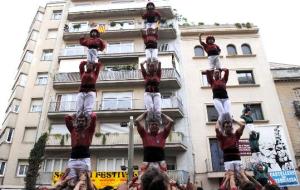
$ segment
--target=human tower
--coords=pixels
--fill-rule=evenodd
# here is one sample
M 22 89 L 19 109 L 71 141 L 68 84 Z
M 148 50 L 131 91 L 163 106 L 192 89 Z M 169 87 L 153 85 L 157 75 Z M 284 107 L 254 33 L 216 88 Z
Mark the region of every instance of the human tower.
M 201 41 L 203 34 L 200 34 L 199 39 L 200 43 L 204 48 L 208 55 L 208 59 L 210 67 L 206 72 L 208 82 L 211 86 L 213 94 L 213 104 L 219 115 L 216 127 L 216 135 L 219 142 L 220 146 L 224 153 L 224 164 L 226 172 L 222 183 L 219 189 L 226 190 L 237 190 L 237 183 L 242 184 L 253 183 L 258 186 L 263 186 L 272 181 L 264 165 L 258 161 L 259 149 L 258 142 L 259 134 L 254 130 L 250 107 L 246 107 L 242 116 L 246 124 L 233 119 L 230 108 L 231 106 L 227 92 L 226 85 L 229 75 L 229 70 L 221 67 L 219 56 L 221 50 L 215 43 L 215 39 L 213 35 L 206 36 L 206 42 Z M 106 47 L 105 43 L 100 37 L 100 32 L 96 29 L 92 29 L 88 38 L 84 37 L 80 38 L 80 45 L 88 47 L 87 60 L 80 63 L 79 67 L 81 82 L 77 99 L 77 112 L 71 115 L 65 115 L 65 121 L 66 125 L 71 135 L 71 144 L 72 148 L 70 157 L 64 174 L 53 189 L 64 189 L 89 190 L 95 188 L 90 179 L 91 165 L 89 148 L 91 144 L 95 131 L 97 117 L 93 110 L 96 97 L 96 82 L 103 66 L 98 55 L 98 51 L 103 51 Z M 146 11 L 142 17 L 145 21 L 145 28 L 141 30 L 142 37 L 144 41 L 146 60 L 140 64 L 141 70 L 145 85 L 144 102 L 147 111 L 136 118 L 135 124 L 143 143 L 143 160 L 138 178 L 134 178 L 132 182 L 129 182 L 129 186 L 140 188 L 139 182 L 144 173 L 151 168 L 156 168 L 159 172 L 166 173 L 167 167 L 164 150 L 166 139 L 169 135 L 174 123 L 172 119 L 161 112 L 161 96 L 159 88 L 162 73 L 161 64 L 158 57 L 158 39 L 159 23 L 161 19 L 160 13 L 156 10 L 153 2 L 148 2 L 146 6 Z M 253 178 L 246 173 L 242 166 L 240 154 L 238 147 L 239 140 L 243 133 L 245 126 L 250 129 L 250 143 L 254 166 L 257 175 Z M 233 123 L 237 124 L 240 127 L 234 132 L 232 127 Z M 170 184 L 180 189 L 185 189 L 172 181 Z

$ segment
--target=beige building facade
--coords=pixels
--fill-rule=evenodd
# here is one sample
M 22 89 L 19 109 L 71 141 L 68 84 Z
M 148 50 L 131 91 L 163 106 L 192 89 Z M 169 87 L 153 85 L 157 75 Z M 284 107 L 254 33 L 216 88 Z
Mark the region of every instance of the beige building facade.
M 297 65 L 293 65 L 274 63 L 270 63 L 271 69 L 278 94 L 281 105 L 287 125 L 294 151 L 297 165 L 298 167 L 300 164 L 300 141 L 299 137 L 300 133 L 299 118 L 300 114 L 299 110 L 300 106 L 299 102 L 300 98 L 300 67 Z
M 24 179 L 28 166 L 28 157 L 31 149 L 38 138 L 44 132 L 49 132 L 50 136 L 47 142 L 45 160 L 41 168 L 38 184 L 49 185 L 53 171 L 63 171 L 70 154 L 70 137 L 64 123 L 63 116 L 75 112 L 76 95 L 80 84 L 78 64 L 86 58 L 86 49 L 79 45 L 79 38 L 84 35 L 88 35 L 90 29 L 97 25 L 105 26 L 106 30 L 101 36 L 107 43 L 107 48 L 100 55 L 104 67 L 97 82 L 97 95 L 94 111 L 97 115 L 97 128 L 91 147 L 92 171 L 120 171 L 120 165 L 127 165 L 128 128 L 120 128 L 120 123 L 129 121 L 130 116 L 136 117 L 145 111 L 143 100 L 144 88 L 143 79 L 139 70 L 139 63 L 145 60 L 144 47 L 140 32 L 144 25 L 141 15 L 147 1 L 139 0 L 126 1 L 120 0 L 109 0 L 93 1 L 71 0 L 67 1 L 49 3 L 43 8 L 39 8 L 30 28 L 22 59 L 19 65 L 2 129 L 0 140 L 0 189 L 19 189 L 24 187 Z M 213 33 L 222 50 L 221 63 L 230 70 L 228 90 L 235 118 L 239 117 L 244 104 L 251 104 L 256 111 L 256 125 L 281 125 L 287 133 L 286 125 L 269 67 L 261 44 L 257 27 L 245 28 L 237 28 L 232 25 L 189 27 L 179 28 L 172 7 L 168 1 L 153 1 L 166 21 L 159 28 L 159 58 L 163 67 L 161 86 L 163 112 L 175 119 L 175 125 L 166 145 L 166 159 L 170 176 L 181 183 L 185 183 L 190 175 L 197 186 L 206 189 L 216 189 L 223 174 L 222 165 L 212 165 L 215 155 L 213 150 L 217 145 L 215 138 L 214 127 L 216 116 L 212 106 L 212 93 L 202 73 L 209 67 L 206 56 L 199 46 L 198 36 L 199 32 Z M 135 130 L 134 138 L 135 148 L 134 165 L 140 166 L 143 156 L 141 140 Z

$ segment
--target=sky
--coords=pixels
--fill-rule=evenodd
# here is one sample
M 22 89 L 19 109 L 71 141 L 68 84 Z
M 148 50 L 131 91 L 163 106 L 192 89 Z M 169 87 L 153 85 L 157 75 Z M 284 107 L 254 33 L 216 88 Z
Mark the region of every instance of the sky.
M 256 25 L 260 28 L 260 32 L 262 43 L 266 53 L 267 58 L 269 62 L 276 62 L 290 64 L 296 64 L 300 65 L 298 58 L 300 38 L 300 21 L 299 23 L 300 13 L 299 9 L 300 5 L 300 0 L 288 0 L 284 1 L 280 0 L 212 0 L 170 0 L 176 10 L 190 21 L 197 23 L 202 21 L 206 24 L 212 24 L 216 23 L 225 24 L 243 23 L 250 22 Z M 29 28 L 33 18 L 39 6 L 44 6 L 48 0 L 24 0 L 10 1 L 6 0 L 1 3 L 0 12 L 0 20 L 2 25 L 0 30 L 1 42 L 0 50 L 2 61 L 0 72 L 1 89 L 0 98 L 0 123 L 4 122 L 5 111 L 8 105 L 8 99 L 11 94 L 11 90 L 23 50 L 28 33 Z

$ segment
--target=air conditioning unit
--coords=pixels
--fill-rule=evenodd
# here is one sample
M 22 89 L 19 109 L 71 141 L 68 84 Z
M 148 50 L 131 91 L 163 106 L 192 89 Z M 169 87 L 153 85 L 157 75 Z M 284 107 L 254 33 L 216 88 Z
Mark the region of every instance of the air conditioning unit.
M 295 101 L 293 102 L 295 111 L 295 115 L 300 118 L 300 101 Z

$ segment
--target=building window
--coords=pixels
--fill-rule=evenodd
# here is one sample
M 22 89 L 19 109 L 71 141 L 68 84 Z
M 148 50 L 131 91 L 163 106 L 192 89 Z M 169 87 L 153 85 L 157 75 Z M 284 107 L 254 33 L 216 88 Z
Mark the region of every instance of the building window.
M 164 52 L 169 51 L 169 44 L 167 43 L 162 43 L 164 44 L 160 44 L 159 47 L 159 51 Z
M 14 132 L 14 128 L 8 128 L 5 130 L 8 130 L 8 134 L 6 140 L 7 143 L 12 143 L 13 136 Z
M 109 43 L 107 46 L 107 53 L 129 53 L 134 51 L 134 43 L 132 42 L 116 42 L 112 43 Z
M 19 177 L 25 177 L 28 170 L 28 162 L 24 161 L 20 161 L 18 162 L 17 175 Z
M 53 49 L 45 49 L 47 50 L 43 50 L 42 56 L 41 60 L 44 61 L 51 61 L 53 58 Z
M 23 142 L 27 143 L 31 143 L 35 142 L 35 140 L 37 129 L 36 127 L 25 127 L 23 139 Z
M 236 47 L 232 44 L 228 45 L 227 46 L 227 52 L 229 56 L 236 55 L 237 55 Z
M 295 97 L 298 101 L 300 98 L 300 88 L 296 88 L 293 90 L 294 92 Z
M 251 71 L 235 71 L 237 72 L 238 80 L 239 84 L 255 84 L 255 81 L 253 76 L 253 72 Z
M 27 50 L 24 57 L 23 61 L 27 61 L 25 62 L 31 63 L 33 58 L 33 52 L 28 50 Z
M 36 81 L 36 85 L 46 85 L 48 81 L 48 73 L 38 73 Z
M 59 94 L 58 93 L 56 102 L 51 102 L 50 109 L 51 110 L 58 112 L 67 111 L 76 111 L 76 103 L 77 93 L 71 93 L 69 94 Z
M 43 168 L 44 172 L 59 172 L 64 171 L 67 166 L 68 160 L 69 159 L 46 159 L 44 162 L 44 166 Z
M 127 127 L 120 127 L 120 123 L 101 123 L 101 125 L 100 132 L 104 134 L 108 133 L 115 134 L 120 134 L 120 133 L 124 134 L 128 134 L 129 132 L 129 128 Z
M 25 87 L 27 80 L 27 75 L 25 74 L 20 74 L 19 79 L 19 85 L 23 87 Z
M 132 109 L 132 92 L 112 92 L 107 93 L 103 93 L 102 105 L 101 109 L 104 110 L 125 110 Z
M 19 107 L 20 109 L 19 103 L 21 102 L 17 101 L 16 102 L 14 101 L 12 102 L 11 102 L 7 109 L 5 113 L 11 112 L 15 113 L 19 113 Z
M 252 53 L 250 45 L 246 44 L 242 44 L 241 47 L 243 55 L 251 55 Z
M 216 122 L 218 119 L 218 113 L 214 106 L 212 105 L 207 105 L 206 108 L 207 108 L 208 122 Z
M 128 166 L 128 160 L 125 158 L 100 158 L 98 159 L 97 160 L 97 171 L 101 172 L 106 171 L 121 171 L 121 166 L 123 165 Z
M 47 35 L 47 39 L 56 39 L 57 38 L 58 30 L 56 29 L 49 29 Z
M 204 49 L 200 46 L 195 46 L 194 48 L 194 52 L 195 56 L 197 56 L 201 57 L 205 56 L 204 51 Z
M 6 166 L 6 162 L 4 161 L 0 161 L 0 176 L 4 176 Z
M 40 112 L 42 111 L 42 107 L 43 101 L 42 99 L 32 99 L 31 101 L 30 112 Z
M 262 109 L 261 104 L 244 104 L 244 107 L 249 106 L 251 110 L 252 114 L 251 115 L 254 121 L 255 120 L 264 120 L 263 112 Z
M 63 52 L 63 56 L 68 56 L 81 55 L 85 55 L 86 51 L 85 53 L 85 48 L 79 44 L 69 44 L 68 46 L 67 44 Z
M 52 17 L 51 15 L 51 20 L 60 20 L 62 16 L 62 10 L 53 10 Z
M 37 12 L 36 19 L 36 20 L 41 21 L 42 21 L 43 17 L 43 14 L 41 12 Z
M 219 146 L 218 140 L 216 139 L 209 139 L 210 146 L 211 158 L 211 162 L 206 164 L 210 165 L 211 163 L 212 167 L 209 171 L 218 172 L 224 171 L 224 167 L 223 152 Z
M 50 128 L 51 130 L 50 129 L 50 134 L 53 135 L 59 134 L 64 135 L 69 134 L 69 132 L 65 124 L 52 124 Z
M 30 39 L 36 41 L 38 37 L 38 34 L 39 32 L 35 30 L 33 30 L 30 36 Z
M 209 84 L 207 80 L 207 76 L 206 73 L 202 72 L 202 85 L 205 86 L 209 86 Z

